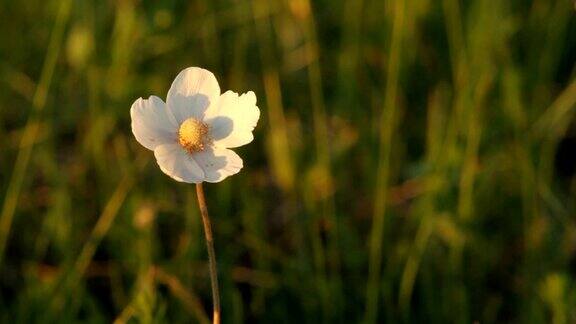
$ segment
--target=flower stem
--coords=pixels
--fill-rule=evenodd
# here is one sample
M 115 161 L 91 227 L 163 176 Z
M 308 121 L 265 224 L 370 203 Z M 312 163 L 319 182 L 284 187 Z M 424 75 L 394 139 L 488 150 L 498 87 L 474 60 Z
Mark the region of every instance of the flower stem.
M 209 260 L 209 268 L 213 301 L 213 324 L 220 324 L 220 299 L 216 260 L 215 256 L 211 226 L 210 220 L 206 203 L 202 183 L 198 183 L 196 186 L 198 201 L 203 223 Z

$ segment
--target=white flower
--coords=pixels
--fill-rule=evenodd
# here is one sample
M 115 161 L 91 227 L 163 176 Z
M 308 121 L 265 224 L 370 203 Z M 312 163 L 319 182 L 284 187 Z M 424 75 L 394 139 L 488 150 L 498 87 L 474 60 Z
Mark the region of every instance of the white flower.
M 243 160 L 231 149 L 250 143 L 253 139 L 252 132 L 260 116 L 255 94 L 251 91 L 241 95 L 231 91 L 221 94 L 219 85 L 214 75 L 205 69 L 191 67 L 180 72 L 173 82 L 168 92 L 166 104 L 157 96 L 151 96 L 147 99 L 138 98 L 131 107 L 132 131 L 138 142 L 148 149 L 153 150 L 158 164 L 163 172 L 178 181 L 190 183 L 211 182 L 219 182 L 231 175 L 238 173 L 243 166 Z

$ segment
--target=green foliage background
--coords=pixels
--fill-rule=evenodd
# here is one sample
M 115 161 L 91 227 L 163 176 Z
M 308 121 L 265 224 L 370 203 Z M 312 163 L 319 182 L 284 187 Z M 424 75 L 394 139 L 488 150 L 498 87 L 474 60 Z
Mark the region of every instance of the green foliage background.
M 200 66 L 215 72 L 223 90 L 256 91 L 262 115 L 252 144 L 236 150 L 245 160 L 243 172 L 218 184 L 204 186 L 213 220 L 223 299 L 223 318 L 225 323 L 469 323 L 473 322 L 576 323 L 576 208 L 575 204 L 576 128 L 573 124 L 576 100 L 576 10 L 568 0 L 253 0 L 136 1 L 2 0 L 0 4 L 0 257 L 0 323 L 208 322 L 211 304 L 203 235 L 193 185 L 180 184 L 163 175 L 150 152 L 139 145 L 131 134 L 129 109 L 134 99 L 154 94 L 164 98 L 174 76 L 186 66 Z

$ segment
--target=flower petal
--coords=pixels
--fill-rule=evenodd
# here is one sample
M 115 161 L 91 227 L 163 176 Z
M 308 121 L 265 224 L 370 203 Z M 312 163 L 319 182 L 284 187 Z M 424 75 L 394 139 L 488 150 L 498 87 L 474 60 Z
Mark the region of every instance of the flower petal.
M 199 165 L 203 170 L 205 174 L 205 181 L 210 182 L 219 182 L 231 175 L 238 173 L 243 166 L 243 160 L 233 151 L 225 148 L 213 147 L 209 147 L 204 150 L 193 154 L 193 158 L 197 161 Z
M 161 170 L 166 174 L 177 181 L 191 183 L 199 183 L 204 181 L 204 172 L 188 152 L 183 149 L 179 144 L 165 144 L 157 146 L 154 152 L 157 162 Z
M 133 104 L 130 111 L 132 123 L 131 124 L 132 131 L 138 142 L 148 149 L 153 150 L 160 144 L 171 143 L 175 141 L 177 137 L 177 127 L 175 122 L 167 113 L 165 103 L 159 98 L 155 96 L 151 96 L 147 99 L 138 98 Z
M 204 113 L 211 105 L 215 105 L 220 95 L 220 87 L 215 77 L 210 71 L 196 67 L 189 67 L 179 73 L 173 82 L 168 92 L 167 99 L 167 105 L 169 110 L 172 114 L 179 125 L 187 119 L 192 117 L 202 121 Z
M 250 91 L 240 96 L 236 93 L 232 91 L 228 91 L 221 95 L 219 100 L 217 110 L 213 111 L 209 111 L 210 115 L 206 122 L 211 126 L 210 135 L 216 146 L 231 148 L 238 147 L 249 143 L 253 140 L 253 136 L 252 132 L 256 125 L 260 116 L 260 111 L 256 105 L 256 97 L 254 92 Z

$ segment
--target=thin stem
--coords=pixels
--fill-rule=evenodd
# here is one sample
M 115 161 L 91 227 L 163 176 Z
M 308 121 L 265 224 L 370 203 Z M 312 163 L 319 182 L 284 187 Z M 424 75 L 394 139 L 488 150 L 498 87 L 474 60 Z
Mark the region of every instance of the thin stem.
M 198 183 L 196 186 L 198 201 L 203 223 L 209 260 L 209 268 L 213 301 L 213 324 L 220 324 L 220 298 L 217 271 L 217 267 L 213 243 L 213 239 L 210 220 L 206 203 L 202 183 Z

